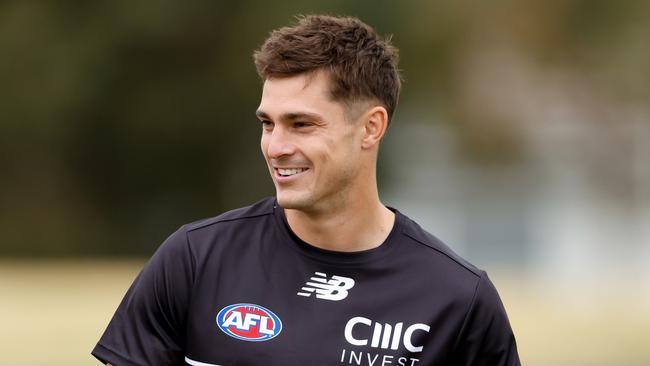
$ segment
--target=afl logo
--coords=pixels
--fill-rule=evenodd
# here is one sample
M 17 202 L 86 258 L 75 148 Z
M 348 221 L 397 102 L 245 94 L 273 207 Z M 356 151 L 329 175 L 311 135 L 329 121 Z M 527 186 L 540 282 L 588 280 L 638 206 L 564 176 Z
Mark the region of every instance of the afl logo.
M 282 324 L 280 318 L 269 310 L 259 305 L 244 303 L 225 306 L 217 315 L 216 320 L 217 324 L 222 331 L 228 335 L 237 339 L 248 341 L 267 341 L 277 336 L 282 331 Z

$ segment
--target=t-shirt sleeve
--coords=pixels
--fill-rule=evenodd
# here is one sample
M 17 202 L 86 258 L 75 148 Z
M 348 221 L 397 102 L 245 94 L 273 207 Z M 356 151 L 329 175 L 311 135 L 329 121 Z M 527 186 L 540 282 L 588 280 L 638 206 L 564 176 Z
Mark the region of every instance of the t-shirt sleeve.
M 520 364 L 515 338 L 504 307 L 494 286 L 485 273 L 481 271 L 481 276 L 473 299 L 453 351 L 454 365 L 465 366 L 519 366 Z
M 103 363 L 110 363 L 115 366 L 176 365 L 183 365 L 184 350 L 185 346 L 184 342 L 188 304 L 193 281 L 194 265 L 185 229 L 181 228 L 164 242 L 148 262 L 130 287 L 100 340 L 91 353 Z

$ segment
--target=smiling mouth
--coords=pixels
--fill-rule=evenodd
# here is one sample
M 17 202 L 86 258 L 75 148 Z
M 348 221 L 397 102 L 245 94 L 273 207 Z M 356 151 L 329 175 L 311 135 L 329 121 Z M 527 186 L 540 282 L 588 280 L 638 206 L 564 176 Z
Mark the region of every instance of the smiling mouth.
M 302 173 L 308 170 L 308 168 L 276 168 L 276 170 L 281 177 L 287 177 Z

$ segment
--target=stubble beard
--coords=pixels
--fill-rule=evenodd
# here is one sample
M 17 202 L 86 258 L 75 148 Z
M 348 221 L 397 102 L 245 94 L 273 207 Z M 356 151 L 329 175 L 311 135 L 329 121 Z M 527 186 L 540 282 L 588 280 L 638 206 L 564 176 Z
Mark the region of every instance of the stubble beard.
M 291 191 L 293 190 L 287 188 L 281 189 L 276 184 L 276 198 L 280 206 L 286 209 L 290 209 L 300 211 L 306 213 L 315 213 L 332 212 L 344 207 L 352 199 L 351 194 L 351 188 L 355 179 L 355 171 L 351 166 L 336 175 L 336 179 L 330 179 L 317 185 L 316 189 L 309 187 Z

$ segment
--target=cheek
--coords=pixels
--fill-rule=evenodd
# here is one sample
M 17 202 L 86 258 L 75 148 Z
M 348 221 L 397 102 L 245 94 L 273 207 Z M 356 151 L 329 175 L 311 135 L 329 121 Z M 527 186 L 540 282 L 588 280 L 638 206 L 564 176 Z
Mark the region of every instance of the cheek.
M 331 142 L 320 158 L 324 160 L 327 167 L 328 173 L 336 176 L 347 175 L 351 169 L 353 171 L 358 163 L 358 150 L 354 140 L 348 136 L 344 136 L 337 142 Z
M 345 134 L 341 136 L 339 141 L 336 147 L 336 154 L 339 159 L 343 159 L 350 163 L 354 160 L 357 159 L 361 151 L 361 139 L 358 135 L 355 130 L 351 129 Z
M 266 158 L 267 155 L 268 139 L 266 139 L 264 135 L 263 135 L 260 140 L 260 145 L 261 151 L 264 157 Z

